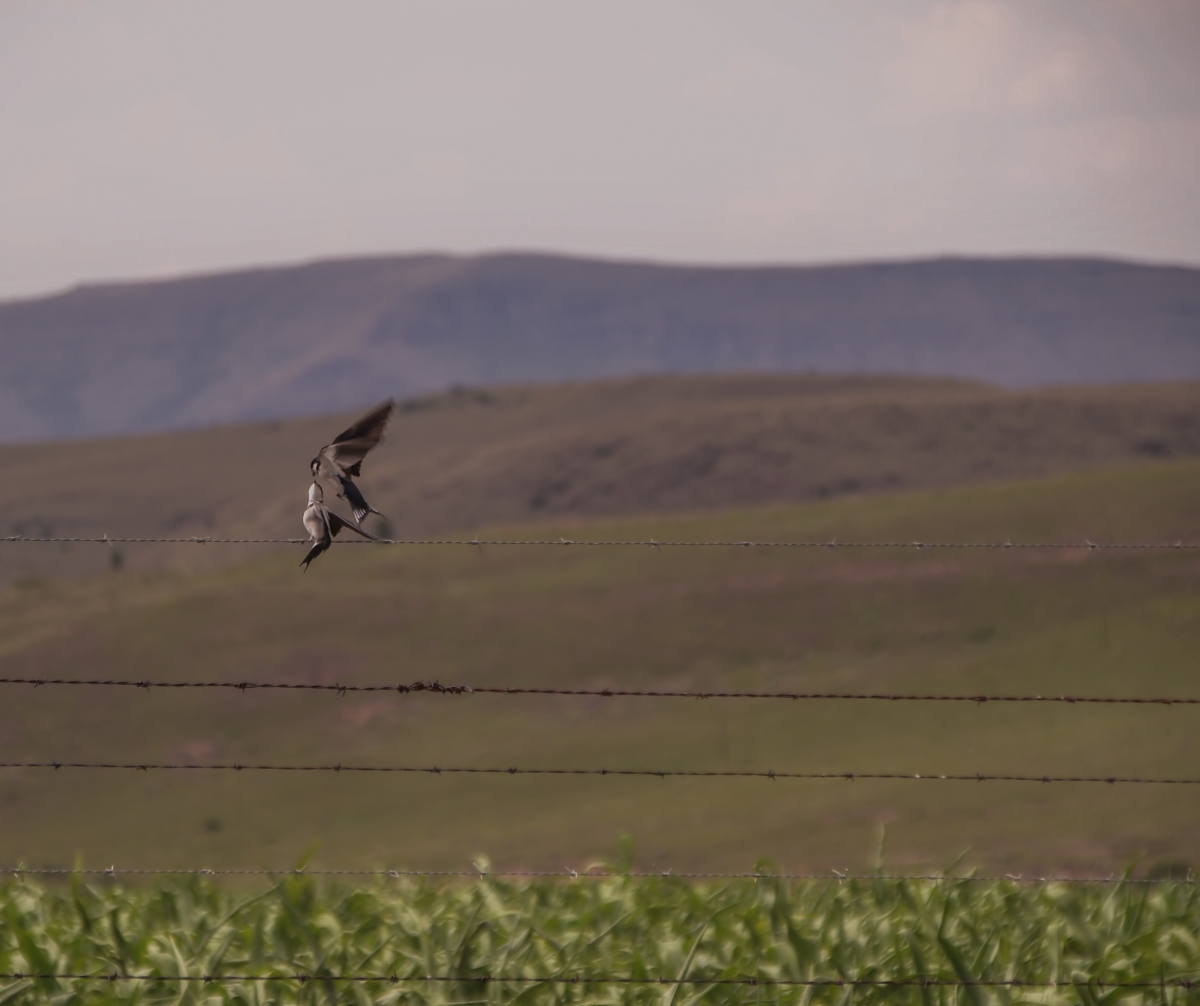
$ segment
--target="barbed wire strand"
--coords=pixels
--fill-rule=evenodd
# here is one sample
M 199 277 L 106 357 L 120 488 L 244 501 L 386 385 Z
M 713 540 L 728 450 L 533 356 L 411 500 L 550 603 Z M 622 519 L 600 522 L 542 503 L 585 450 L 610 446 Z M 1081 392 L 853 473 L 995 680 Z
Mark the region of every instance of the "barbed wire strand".
M 80 769 L 150 771 L 244 771 L 334 773 L 364 773 L 496 775 L 603 776 L 641 777 L 742 778 L 813 780 L 871 780 L 1078 783 L 1180 785 L 1200 785 L 1200 778 L 991 774 L 936 774 L 873 772 L 806 772 L 763 770 L 710 770 L 592 769 L 553 768 L 407 766 L 245 764 L 237 763 L 150 763 L 26 761 L 22 762 L 0 762 L 0 769 Z
M 560 537 L 556 539 L 388 539 L 334 541 L 333 545 L 468 546 L 506 546 L 559 547 L 563 546 L 676 548 L 689 547 L 797 548 L 978 549 L 1199 550 L 1200 543 L 1172 542 L 1093 542 L 1089 540 L 1049 542 L 997 542 L 847 541 L 761 541 L 739 540 L 698 541 L 618 540 L 575 540 Z M 269 544 L 312 545 L 310 538 L 120 537 L 31 537 L 12 535 L 1 539 L 10 543 L 90 543 L 111 545 L 120 544 Z
M 467 870 L 314 869 L 293 867 L 278 869 L 254 868 L 211 869 L 206 868 L 31 868 L 18 866 L 0 868 L 0 872 L 17 877 L 25 875 L 68 876 L 80 875 L 109 876 L 143 875 L 206 876 L 348 876 L 399 879 L 410 877 L 420 878 L 527 879 L 663 879 L 696 880 L 704 879 L 791 880 L 840 882 L 850 881 L 1051 884 L 1132 884 L 1145 885 L 1198 883 L 1190 873 L 1183 878 L 1161 877 L 1089 876 L 1077 877 L 1005 875 L 978 875 L 914 874 L 908 875 L 858 874 L 833 870 L 823 873 L 707 872 L 639 871 L 620 872 L 564 869 L 555 871 L 516 870 L 512 871 Z
M 424 693 L 448 695 L 483 694 L 517 696 L 541 696 L 718 699 L 821 700 L 847 700 L 909 702 L 1027 703 L 1172 705 L 1200 705 L 1200 698 L 1178 697 L 1112 697 L 1072 695 L 924 694 L 808 692 L 738 692 L 673 690 L 591 689 L 565 689 L 526 687 L 449 685 L 433 680 L 420 680 L 407 684 L 385 685 L 357 685 L 248 681 L 167 681 L 138 679 L 0 678 L 0 685 L 117 687 L 144 689 L 224 689 L 241 691 L 276 690 L 332 692 L 337 694 L 394 692 L 399 694 Z
M 594 985 L 605 984 L 679 986 L 684 985 L 837 987 L 885 987 L 889 986 L 1023 988 L 1163 989 L 1168 988 L 1190 989 L 1200 985 L 1200 979 L 1160 979 L 1152 981 L 1106 981 L 1097 979 L 1053 981 L 993 980 L 965 980 L 923 976 L 893 979 L 875 978 L 831 978 L 797 979 L 742 977 L 686 977 L 682 978 L 606 976 L 506 975 L 474 974 L 460 975 L 349 975 L 300 973 L 265 975 L 247 974 L 173 975 L 107 973 L 37 973 L 9 972 L 0 974 L 0 980 L 73 980 L 225 983 L 294 981 L 303 984 L 308 982 L 375 983 L 497 983 Z

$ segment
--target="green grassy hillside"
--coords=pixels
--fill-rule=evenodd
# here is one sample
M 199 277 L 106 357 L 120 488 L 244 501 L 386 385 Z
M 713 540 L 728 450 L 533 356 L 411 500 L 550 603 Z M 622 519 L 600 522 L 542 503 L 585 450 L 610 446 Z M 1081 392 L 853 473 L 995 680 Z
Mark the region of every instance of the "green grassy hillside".
M 545 386 L 464 390 L 402 403 L 384 444 L 368 460 L 363 482 L 369 498 L 390 518 L 391 537 L 404 537 L 558 519 L 708 511 L 1027 478 L 1200 455 L 1200 384 L 1072 388 L 1013 393 L 966 382 L 887 378 L 737 375 L 651 378 Z M 0 447 L 0 466 L 11 475 L 0 483 L 0 530 L 9 535 L 54 536 L 289 537 L 300 534 L 310 457 L 353 417 L 346 415 L 155 436 Z M 104 572 L 111 553 L 65 545 L 55 548 L 0 551 L 0 581 Z M 128 569 L 201 569 L 247 552 L 185 547 L 122 550 Z
M 0 591 L 0 674 L 14 675 L 383 683 L 429 678 L 474 684 L 1176 694 L 1200 696 L 1200 557 L 1192 553 L 827 550 L 340 547 L 300 574 L 300 548 L 283 546 L 260 559 L 194 574 L 130 571 L 77 582 L 28 583 Z M 290 862 L 316 842 L 324 865 L 451 866 L 488 852 L 497 866 L 575 866 L 608 853 L 621 833 L 635 834 L 643 867 L 744 867 L 762 855 L 788 867 L 861 866 L 886 825 L 889 864 L 941 864 L 966 849 L 969 860 L 996 869 L 1106 869 L 1144 856 L 1146 864 L 1197 860 L 1200 802 L 1188 788 L 970 783 L 144 773 L 102 773 L 0 769 L 0 863 L 68 864 L 77 852 L 91 865 L 271 865 Z M 392 763 L 461 765 L 1200 775 L 1200 708 L 548 699 L 474 696 L 155 692 L 5 686 L 0 693 L 0 758 Z M 576 538 L 898 540 L 1200 540 L 1200 463 L 1182 462 L 1011 484 L 697 515 L 600 522 L 547 521 L 522 533 Z

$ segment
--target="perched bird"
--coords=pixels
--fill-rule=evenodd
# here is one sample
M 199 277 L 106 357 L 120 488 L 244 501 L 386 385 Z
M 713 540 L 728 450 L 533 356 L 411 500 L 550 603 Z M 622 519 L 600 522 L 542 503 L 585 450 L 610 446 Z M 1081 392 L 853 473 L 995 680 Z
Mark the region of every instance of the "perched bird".
M 377 538 L 329 510 L 323 503 L 323 490 L 319 483 L 315 482 L 309 488 L 309 502 L 303 514 L 303 523 L 314 544 L 301 562 L 306 571 L 312 560 L 331 547 L 333 538 L 345 527 L 371 540 L 378 540 Z
M 338 495 L 350 504 L 356 521 L 360 524 L 369 513 L 380 513 L 368 504 L 352 478 L 360 476 L 362 460 L 369 451 L 379 443 L 393 408 L 393 402 L 389 400 L 364 416 L 340 434 L 328 445 L 322 448 L 310 463 L 314 481 L 324 477 L 337 483 L 341 490 Z

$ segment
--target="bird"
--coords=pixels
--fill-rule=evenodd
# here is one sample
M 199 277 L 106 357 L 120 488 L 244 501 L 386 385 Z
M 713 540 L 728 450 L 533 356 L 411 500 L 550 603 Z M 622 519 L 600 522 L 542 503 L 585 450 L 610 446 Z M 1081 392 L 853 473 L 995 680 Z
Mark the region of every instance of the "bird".
M 333 538 L 345 527 L 371 540 L 379 541 L 379 539 L 328 509 L 323 503 L 323 489 L 319 483 L 315 482 L 309 488 L 309 501 L 303 515 L 303 524 L 314 544 L 301 562 L 306 572 L 310 563 L 319 555 L 330 548 Z
M 393 402 L 389 399 L 357 421 L 341 433 L 329 444 L 321 448 L 310 464 L 314 482 L 324 477 L 336 482 L 340 487 L 339 498 L 345 499 L 350 505 L 358 525 L 370 513 L 380 514 L 365 499 L 352 478 L 360 476 L 362 460 L 369 451 L 379 443 L 393 408 Z

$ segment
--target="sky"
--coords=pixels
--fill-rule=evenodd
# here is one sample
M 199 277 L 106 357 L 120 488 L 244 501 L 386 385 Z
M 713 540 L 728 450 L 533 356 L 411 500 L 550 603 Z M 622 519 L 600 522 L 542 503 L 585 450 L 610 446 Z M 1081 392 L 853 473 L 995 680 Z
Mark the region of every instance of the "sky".
M 1200 2 L 1193 0 L 1010 0 L 385 0 L 106 0 L 102 3 L 0 0 L 0 298 L 24 297 L 94 281 L 165 276 L 348 255 L 426 251 L 540 250 L 619 258 L 722 263 L 821 262 L 959 254 L 1091 254 L 1200 265 Z

